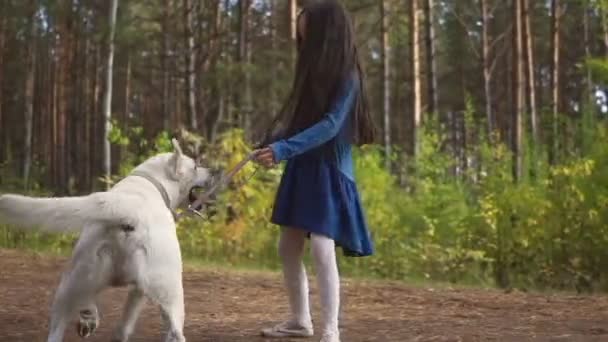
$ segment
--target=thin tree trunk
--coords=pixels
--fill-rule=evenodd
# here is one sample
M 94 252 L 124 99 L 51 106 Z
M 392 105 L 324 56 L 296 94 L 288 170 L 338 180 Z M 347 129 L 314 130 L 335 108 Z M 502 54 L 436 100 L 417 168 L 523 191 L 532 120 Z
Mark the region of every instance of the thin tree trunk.
M 253 98 L 252 91 L 252 77 L 251 73 L 252 59 L 252 53 L 253 41 L 250 36 L 251 36 L 251 0 L 245 0 L 246 4 L 244 21 L 245 55 L 245 60 L 244 79 L 245 77 L 244 90 L 245 101 L 244 105 L 245 119 L 243 127 L 248 138 L 250 133 L 254 114 Z
M 36 16 L 37 8 L 35 0 L 29 0 L 29 11 L 28 15 L 29 19 L 28 47 L 26 57 L 26 75 L 24 95 L 25 109 L 25 138 L 24 147 L 23 176 L 25 189 L 28 190 L 30 183 L 30 175 L 32 160 L 33 114 L 34 106 L 34 91 L 35 83 L 36 61 Z
M 385 168 L 390 171 L 391 165 L 391 127 L 390 123 L 391 113 L 391 85 L 390 78 L 391 74 L 390 53 L 389 17 L 389 13 L 390 13 L 388 0 L 381 0 L 382 32 L 382 58 L 383 80 L 382 86 L 383 96 L 384 137 L 385 159 Z
M 494 122 L 492 102 L 493 101 L 492 86 L 492 70 L 490 58 L 490 37 L 489 39 L 490 31 L 489 23 L 490 17 L 487 0 L 480 0 L 481 13 L 482 19 L 482 55 L 484 92 L 486 117 L 487 123 L 487 130 L 488 136 L 491 140 L 492 138 L 494 127 Z
M 551 75 L 552 113 L 552 145 L 550 151 L 550 162 L 554 164 L 558 161 L 558 151 L 559 147 L 558 140 L 558 122 L 560 98 L 560 41 L 561 7 L 560 0 L 551 0 L 551 26 L 552 42 L 551 46 L 552 54 Z
M 162 126 L 163 130 L 168 130 L 170 125 L 170 116 L 169 111 L 170 105 L 169 80 L 169 38 L 170 40 L 169 29 L 170 0 L 162 0 L 163 12 L 162 16 L 161 31 L 162 38 L 161 39 L 161 51 L 160 55 L 161 59 L 162 86 L 161 110 Z
M 530 6 L 530 0 L 524 0 L 524 15 L 525 37 L 527 61 L 526 66 L 527 64 L 528 98 L 530 113 L 532 137 L 532 144 L 535 148 L 540 141 L 538 125 L 538 118 L 536 94 L 535 60 L 534 57 L 534 47 L 531 15 L 532 17 L 532 10 Z
M 51 157 L 49 183 L 53 186 L 57 186 L 58 162 L 58 120 L 58 87 L 59 89 L 58 70 L 59 66 L 57 61 L 51 61 L 50 71 L 52 84 L 53 84 L 50 95 L 51 123 L 52 128 L 51 129 Z M 55 38 L 53 44 L 57 45 Z
M 289 2 L 288 10 L 289 28 L 289 35 L 292 43 L 290 47 L 292 64 L 295 65 L 297 50 L 295 43 L 297 40 L 297 0 L 288 0 Z
M 91 176 L 92 180 L 99 176 L 99 170 L 101 169 L 103 148 L 99 145 L 103 145 L 103 123 L 101 119 L 103 115 L 100 111 L 102 94 L 102 90 L 101 83 L 102 83 L 101 68 L 102 63 L 101 48 L 99 45 L 94 45 L 94 59 L 92 69 L 92 98 L 90 112 L 91 110 L 91 129 L 90 133 L 91 141 L 90 147 L 91 161 Z M 97 183 L 91 181 L 92 190 L 97 189 Z
M 513 116 L 512 135 L 512 148 L 514 156 L 513 171 L 514 179 L 518 181 L 522 178 L 523 158 L 523 122 L 522 118 L 524 109 L 525 96 L 524 75 L 524 59 L 523 55 L 524 49 L 522 38 L 523 34 L 523 22 L 522 18 L 523 11 L 522 4 L 523 0 L 514 0 L 514 32 L 513 36 L 515 49 L 514 50 L 515 59 L 513 64 L 514 76 L 514 87 L 515 103 Z
M 91 181 L 91 152 L 89 146 L 93 144 L 91 137 L 91 124 L 92 112 L 90 108 L 90 105 L 93 99 L 91 85 L 91 46 L 89 34 L 85 33 L 84 50 L 84 64 L 83 68 L 84 70 L 83 79 L 84 95 L 83 108 L 84 112 L 83 139 L 85 143 L 82 150 L 83 156 L 83 168 L 82 173 L 84 178 L 82 181 L 84 185 L 83 190 L 91 191 L 92 182 Z
M 68 192 L 68 178 L 67 151 L 68 118 L 70 110 L 69 104 L 72 97 L 70 83 L 71 79 L 70 71 L 72 63 L 72 32 L 71 32 L 73 20 L 72 5 L 71 1 L 63 0 L 59 6 L 61 13 L 61 18 L 58 29 L 59 35 L 59 59 L 57 63 L 56 76 L 57 85 L 56 102 L 57 125 L 56 130 L 57 134 L 56 151 L 55 188 L 59 194 L 64 194 Z
M 131 108 L 131 89 L 132 67 L 132 62 L 130 53 L 126 51 L 126 60 L 124 87 L 124 94 L 123 92 L 124 99 L 122 112 L 123 116 L 122 121 L 122 132 L 127 132 L 129 127 Z M 128 146 L 120 146 L 120 154 L 119 163 L 127 153 L 129 147 Z
M 428 87 L 428 100 L 429 104 L 428 108 L 428 112 L 434 114 L 438 111 L 438 104 L 439 100 L 438 93 L 438 89 L 436 65 L 435 30 L 434 21 L 435 21 L 434 8 L 434 0 L 424 0 L 424 8 L 426 23 L 425 30 L 427 58 Z
M 604 6 L 600 6 L 601 24 L 604 49 L 604 56 L 608 58 L 608 14 L 606 13 L 606 9 Z
M 216 138 L 218 128 L 220 123 L 226 114 L 227 110 L 225 103 L 225 95 L 226 93 L 223 86 L 224 83 L 221 76 L 219 76 L 218 67 L 218 61 L 223 61 L 224 58 L 222 53 L 218 53 L 214 59 L 214 67 L 216 71 L 216 77 L 214 78 L 217 97 L 217 112 L 215 117 L 212 121 L 208 122 L 208 131 L 209 129 L 208 137 L 211 142 L 214 142 Z M 216 0 L 214 26 L 214 37 L 213 41 L 217 48 L 221 48 L 224 44 L 220 39 L 219 34 L 224 28 L 224 15 L 222 12 L 222 0 Z M 225 22 L 228 22 L 229 18 L 226 18 Z
M 419 0 L 410 0 L 410 28 L 411 60 L 412 90 L 412 99 L 413 103 L 412 112 L 412 124 L 411 145 L 410 147 L 412 155 L 418 155 L 418 141 L 419 129 L 421 121 L 422 111 L 422 94 L 421 90 L 420 55 L 420 40 L 419 17 Z
M 590 23 L 589 12 L 588 8 L 589 4 L 586 0 L 583 5 L 584 12 L 583 16 L 584 36 L 584 41 L 585 59 L 588 60 L 592 57 L 591 52 Z M 585 100 L 589 102 L 588 105 L 593 105 L 593 100 L 594 96 L 593 91 L 593 84 L 592 80 L 591 69 L 586 65 L 586 98 Z M 586 108 L 586 110 L 590 110 L 592 108 Z
M 187 49 L 185 56 L 186 71 L 185 76 L 187 107 L 189 119 L 189 129 L 198 130 L 198 121 L 196 107 L 197 102 L 196 95 L 196 76 L 195 72 L 196 54 L 193 27 L 193 18 L 194 6 L 192 0 L 184 0 L 184 18 L 186 47 Z
M 127 51 L 125 73 L 124 96 L 123 111 L 122 109 L 123 115 L 123 130 L 127 130 L 130 114 L 130 109 L 131 101 L 130 103 L 131 89 L 132 67 L 132 63 L 130 54 Z
M 272 51 L 278 51 L 278 30 L 276 18 L 278 13 L 277 8 L 277 0 L 270 0 L 271 9 L 270 12 L 269 22 L 271 38 L 271 47 Z M 272 73 L 270 91 L 270 111 L 271 117 L 275 117 L 277 113 L 278 109 L 278 97 L 277 93 L 278 73 L 278 67 L 272 67 Z M 273 58 L 272 62 L 273 66 L 278 64 L 277 58 Z
M 6 2 L 0 0 L 0 145 L 8 146 L 8 141 L 2 141 L 2 137 L 8 136 L 4 132 L 8 123 L 5 123 L 4 114 L 3 91 L 4 66 L 4 58 L 6 37 L 6 20 L 7 22 L 6 13 Z M 5 161 L 5 157 L 4 148 L 0 146 L 0 162 Z
M 118 4 L 118 0 L 112 0 L 109 18 L 109 24 L 110 32 L 107 43 L 108 51 L 106 65 L 105 85 L 106 85 L 103 102 L 104 124 L 104 151 L 103 172 L 107 182 L 105 186 L 109 187 L 109 181 L 111 174 L 111 146 L 109 136 L 112 127 L 111 122 L 111 110 L 113 81 L 113 67 L 115 43 L 114 43 L 116 27 L 116 20 Z
M 232 105 L 233 93 L 233 87 L 234 72 L 229 69 L 226 73 L 224 86 L 225 92 L 224 98 L 225 102 L 224 108 L 225 116 L 228 122 L 232 123 L 236 121 L 236 115 Z M 228 33 L 223 45 L 227 53 L 224 54 L 223 63 L 225 65 L 232 65 L 235 58 L 233 54 L 229 52 L 232 48 L 231 39 L 232 41 L 231 29 L 230 31 L 232 17 L 230 11 L 231 0 L 224 0 L 224 5 L 225 13 L 224 22 L 225 26 L 224 31 Z
M 248 33 L 250 1 L 248 0 L 239 0 L 239 24 L 238 43 L 237 60 L 239 64 L 240 78 L 242 81 L 240 88 L 244 97 L 244 101 L 238 101 L 239 95 L 235 96 L 239 111 L 239 126 L 245 128 L 246 132 L 249 125 L 250 117 L 251 93 L 250 84 L 249 61 L 250 56 L 249 51 Z

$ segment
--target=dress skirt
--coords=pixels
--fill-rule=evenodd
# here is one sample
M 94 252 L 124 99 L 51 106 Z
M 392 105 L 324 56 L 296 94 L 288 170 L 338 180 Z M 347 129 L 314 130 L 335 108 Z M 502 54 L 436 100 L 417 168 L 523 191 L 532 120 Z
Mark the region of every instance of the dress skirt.
M 291 159 L 287 162 L 277 194 L 272 215 L 271 222 L 281 226 L 302 229 L 308 232 L 326 236 L 334 240 L 337 246 L 341 247 L 346 256 L 360 257 L 372 255 L 374 249 L 355 182 L 340 171 L 336 165 L 315 155 L 304 154 Z

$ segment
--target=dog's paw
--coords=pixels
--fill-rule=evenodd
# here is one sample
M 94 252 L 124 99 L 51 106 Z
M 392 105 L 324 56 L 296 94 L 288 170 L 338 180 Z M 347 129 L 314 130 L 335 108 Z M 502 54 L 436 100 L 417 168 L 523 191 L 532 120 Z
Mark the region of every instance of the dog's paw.
M 84 310 L 80 312 L 79 318 L 79 322 L 77 324 L 77 331 L 78 335 L 82 338 L 87 338 L 91 336 L 95 331 L 99 325 L 99 321 L 97 316 L 92 311 L 88 310 Z

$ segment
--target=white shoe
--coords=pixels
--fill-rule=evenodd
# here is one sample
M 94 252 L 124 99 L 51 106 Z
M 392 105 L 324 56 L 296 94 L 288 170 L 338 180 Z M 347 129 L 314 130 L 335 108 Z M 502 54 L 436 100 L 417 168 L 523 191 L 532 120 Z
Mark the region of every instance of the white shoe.
M 339 332 L 327 332 L 323 334 L 321 339 L 320 342 L 340 342 L 340 336 Z
M 273 327 L 264 329 L 261 331 L 261 335 L 265 337 L 274 337 L 278 338 L 295 337 L 313 337 L 314 333 L 312 326 L 302 326 L 301 324 L 290 322 L 285 322 L 277 325 Z M 332 339 L 327 341 L 333 341 Z

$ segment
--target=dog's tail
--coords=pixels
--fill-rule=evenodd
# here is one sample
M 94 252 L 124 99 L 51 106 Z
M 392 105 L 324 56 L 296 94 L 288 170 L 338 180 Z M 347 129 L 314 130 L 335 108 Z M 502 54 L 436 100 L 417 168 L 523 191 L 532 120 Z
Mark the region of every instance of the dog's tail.
M 8 194 L 0 196 L 0 222 L 2 222 L 20 227 L 58 233 L 80 231 L 87 225 L 93 223 L 100 223 L 104 225 L 111 225 L 130 224 L 125 208 L 120 197 L 108 192 L 98 192 L 87 196 L 77 197 L 37 198 L 20 195 Z

